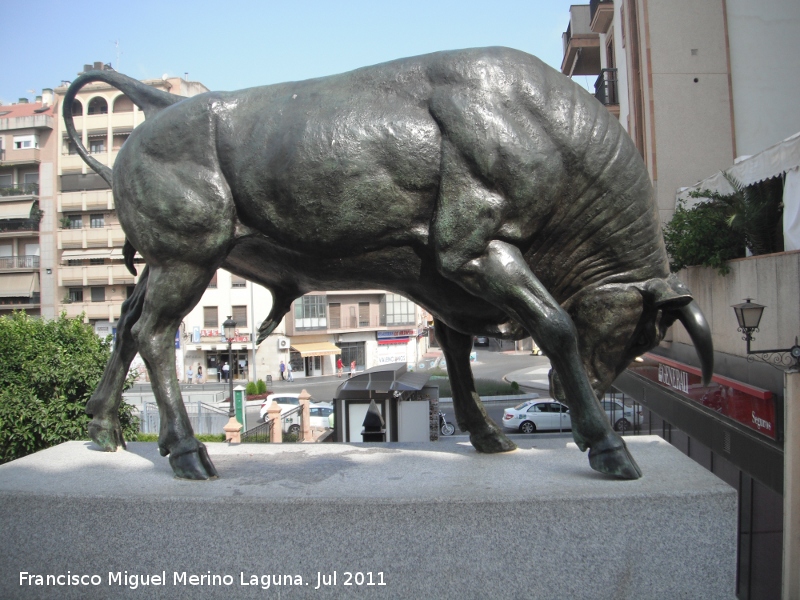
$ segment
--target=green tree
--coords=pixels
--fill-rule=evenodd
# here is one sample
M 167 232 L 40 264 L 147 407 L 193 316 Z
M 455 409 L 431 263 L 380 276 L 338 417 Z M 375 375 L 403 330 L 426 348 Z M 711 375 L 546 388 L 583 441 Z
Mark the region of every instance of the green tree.
M 66 441 L 88 439 L 87 428 L 90 418 L 84 412 L 86 403 L 99 382 L 110 354 L 110 337 L 102 341 L 81 318 L 69 319 L 62 313 L 56 320 L 47 320 L 28 316 L 25 312 L 15 312 L 10 316 L 0 317 L 0 464 Z M 131 406 L 123 402 L 120 408 L 120 419 L 126 439 L 134 439 L 138 430 L 138 420 L 131 412 Z

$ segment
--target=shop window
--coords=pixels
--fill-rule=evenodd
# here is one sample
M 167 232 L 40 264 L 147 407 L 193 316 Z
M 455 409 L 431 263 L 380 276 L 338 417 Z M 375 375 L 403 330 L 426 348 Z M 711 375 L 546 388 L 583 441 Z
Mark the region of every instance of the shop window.
M 69 301 L 74 303 L 79 302 L 83 302 L 83 288 L 69 288 Z
M 105 302 L 105 287 L 91 287 L 91 302 Z
M 217 329 L 219 321 L 218 318 L 218 306 L 209 306 L 207 307 L 203 307 L 204 328 L 209 329 Z
M 232 306 L 232 319 L 237 323 L 237 328 L 245 328 L 248 326 L 247 313 L 247 306 Z
M 336 345 L 340 348 L 342 361 L 345 366 L 345 369 L 348 369 L 350 364 L 355 361 L 358 369 L 363 370 L 365 367 L 366 362 L 365 357 L 365 342 L 341 342 Z

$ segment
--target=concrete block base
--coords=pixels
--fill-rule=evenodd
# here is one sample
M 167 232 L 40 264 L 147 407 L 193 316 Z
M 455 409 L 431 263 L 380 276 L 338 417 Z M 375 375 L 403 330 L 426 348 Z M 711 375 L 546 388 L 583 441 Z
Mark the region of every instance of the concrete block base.
M 520 438 L 520 450 L 504 455 L 478 455 L 462 436 L 437 443 L 403 444 L 364 444 L 206 445 L 222 478 L 202 483 L 177 480 L 153 443 L 130 443 L 127 451 L 105 454 L 86 442 L 70 442 L 0 467 L 0 528 L 5 556 L 0 563 L 0 598 L 262 598 L 269 594 L 283 598 L 633 598 L 735 598 L 736 492 L 658 437 L 626 438 L 645 476 L 636 482 L 611 480 L 590 470 L 587 458 L 565 437 Z

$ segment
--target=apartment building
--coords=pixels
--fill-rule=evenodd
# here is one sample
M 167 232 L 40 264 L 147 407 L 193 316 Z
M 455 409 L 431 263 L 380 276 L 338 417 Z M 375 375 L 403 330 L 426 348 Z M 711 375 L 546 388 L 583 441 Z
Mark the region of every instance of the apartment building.
M 720 170 L 730 171 L 746 185 L 778 177 L 783 187 L 785 248 L 798 248 L 787 241 L 800 238 L 800 114 L 795 107 L 800 91 L 800 62 L 793 59 L 800 50 L 800 4 L 783 0 L 765 0 L 756 4 L 742 0 L 592 0 L 588 5 L 572 5 L 564 38 L 563 74 L 595 77 L 595 97 L 617 116 L 634 141 L 651 175 L 661 218 L 668 221 L 685 189 L 696 184 L 728 194 L 731 190 Z M 691 339 L 680 326 L 673 327 L 672 336 L 646 357 L 650 372 L 634 365 L 617 379 L 614 386 L 644 406 L 651 429 L 737 489 L 740 503 L 737 594 L 738 598 L 795 597 L 800 589 L 796 568 L 800 473 L 795 465 L 797 450 L 788 443 L 800 421 L 792 412 L 798 401 L 782 371 L 748 354 L 731 306 L 749 297 L 768 306 L 770 317 L 763 320 L 758 337 L 761 347 L 790 349 L 800 331 L 798 250 L 730 261 L 731 273 L 723 278 L 710 268 L 692 267 L 678 274 L 689 286 L 709 321 L 715 346 L 715 378 L 709 389 L 703 389 L 695 375 L 697 365 Z M 651 375 L 664 367 L 692 382 L 688 391 L 671 388 Z
M 0 314 L 7 314 L 14 310 L 24 310 L 33 315 L 40 315 L 43 296 L 45 302 L 50 301 L 46 284 L 52 276 L 54 257 L 49 247 L 41 248 L 39 230 L 41 222 L 49 224 L 56 218 L 52 210 L 53 198 L 53 176 L 56 154 L 54 107 L 52 90 L 43 90 L 43 94 L 32 103 L 23 97 L 16 105 L 0 106 Z
M 58 143 L 57 162 L 54 174 L 56 181 L 55 219 L 50 223 L 42 223 L 41 239 L 54 244 L 58 263 L 54 267 L 53 302 L 43 305 L 42 315 L 51 318 L 63 309 L 71 318 L 83 314 L 99 335 L 111 334 L 119 317 L 122 303 L 130 294 L 137 280 L 124 266 L 122 251 L 125 237 L 117 218 L 111 189 L 103 179 L 88 167 L 78 154 L 75 145 L 68 140 L 63 118 L 59 115 L 56 121 L 55 137 Z M 117 89 L 104 83 L 93 83 L 84 87 L 77 96 L 72 109 L 76 129 L 81 135 L 82 143 L 99 162 L 112 167 L 119 151 L 135 127 L 144 121 L 144 113 Z M 202 84 L 178 78 L 165 78 L 143 82 L 158 89 L 177 95 L 191 96 L 208 90 Z M 60 107 L 69 82 L 55 88 L 56 105 Z M 84 66 L 84 71 L 111 68 L 101 62 Z

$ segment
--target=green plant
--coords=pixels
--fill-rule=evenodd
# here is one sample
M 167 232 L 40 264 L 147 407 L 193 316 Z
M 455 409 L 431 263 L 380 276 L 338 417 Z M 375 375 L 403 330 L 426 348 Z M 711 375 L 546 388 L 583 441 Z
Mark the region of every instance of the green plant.
M 672 219 L 664 228 L 665 245 L 670 257 L 670 269 L 676 272 L 688 266 L 700 265 L 715 268 L 723 276 L 730 271 L 726 261 L 744 256 L 745 245 L 742 236 L 728 226 L 728 216 L 724 206 L 714 200 L 698 204 L 688 210 L 683 202 L 679 202 Z
M 261 378 L 257 382 L 257 394 L 261 395 L 267 393 L 267 387 L 265 383 Z
M 248 396 L 252 396 L 257 394 L 257 385 L 253 382 L 248 382 L 246 386 L 246 395 Z
M 0 462 L 6 462 L 69 440 L 88 439 L 87 428 L 90 418 L 84 411 L 86 403 L 99 382 L 110 354 L 110 338 L 100 340 L 89 325 L 83 324 L 81 316 L 70 320 L 63 312 L 55 321 L 30 317 L 25 312 L 15 312 L 8 316 L 0 317 L 0 438 Z M 138 419 L 132 413 L 132 407 L 123 402 L 118 410 L 125 439 L 132 439 L 138 431 Z

